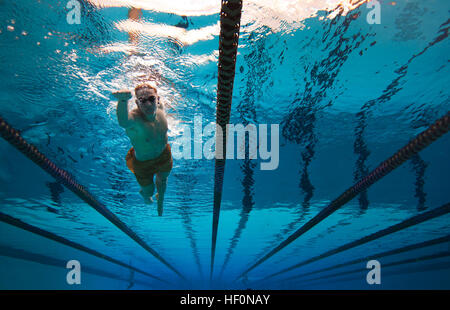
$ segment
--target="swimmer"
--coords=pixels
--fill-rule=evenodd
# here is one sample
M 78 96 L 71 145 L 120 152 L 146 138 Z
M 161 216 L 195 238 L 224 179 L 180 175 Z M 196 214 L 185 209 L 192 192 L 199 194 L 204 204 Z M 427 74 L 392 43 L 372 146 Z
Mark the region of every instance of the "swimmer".
M 113 95 L 118 101 L 117 110 L 118 124 L 125 129 L 133 147 L 128 152 L 126 156 L 126 162 L 128 167 L 134 174 L 141 188 L 140 192 L 146 204 L 152 203 L 156 183 L 157 192 L 156 196 L 159 216 L 161 216 L 163 211 L 163 204 L 164 196 L 167 184 L 167 180 L 173 165 L 173 161 L 167 135 L 168 125 L 163 106 L 160 102 L 160 98 L 157 93 L 157 89 L 148 84 L 144 83 L 137 86 L 134 91 L 135 92 L 137 108 L 129 112 L 128 109 L 128 101 L 132 96 L 130 91 L 126 89 L 114 92 Z M 153 178 L 156 173 L 155 183 Z
M 135 21 L 139 22 L 142 16 L 142 9 L 133 7 L 129 9 L 128 16 L 129 19 Z M 138 33 L 134 32 L 129 32 L 128 34 L 130 43 L 135 44 L 139 43 L 138 42 Z

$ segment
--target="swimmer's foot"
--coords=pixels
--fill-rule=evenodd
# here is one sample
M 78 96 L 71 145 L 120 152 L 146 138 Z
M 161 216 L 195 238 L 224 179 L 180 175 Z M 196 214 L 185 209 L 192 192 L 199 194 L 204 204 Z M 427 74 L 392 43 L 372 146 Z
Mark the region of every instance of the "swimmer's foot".
M 144 199 L 144 203 L 147 204 L 152 204 L 153 202 L 153 198 L 150 196 L 145 195 L 141 189 L 140 192 L 139 192 Z
M 155 198 L 156 196 L 158 208 L 158 215 L 161 216 L 162 216 L 163 212 L 163 199 L 160 200 L 159 197 L 159 193 L 156 193 Z

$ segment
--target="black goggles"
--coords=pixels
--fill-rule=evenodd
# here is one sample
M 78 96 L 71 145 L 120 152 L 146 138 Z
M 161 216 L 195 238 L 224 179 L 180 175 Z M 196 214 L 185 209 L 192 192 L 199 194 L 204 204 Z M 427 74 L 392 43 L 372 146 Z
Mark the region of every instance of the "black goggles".
M 143 104 L 143 103 L 147 102 L 154 103 L 156 100 L 156 96 L 150 96 L 146 97 L 141 97 L 137 98 L 139 102 Z

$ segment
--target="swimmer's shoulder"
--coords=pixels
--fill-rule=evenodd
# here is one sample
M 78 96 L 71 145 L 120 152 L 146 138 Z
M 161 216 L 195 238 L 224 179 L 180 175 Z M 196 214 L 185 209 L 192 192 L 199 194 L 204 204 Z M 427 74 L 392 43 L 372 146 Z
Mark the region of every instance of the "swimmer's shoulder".
M 169 129 L 168 128 L 168 123 L 165 112 L 163 110 L 159 109 L 157 109 L 157 118 L 159 126 L 165 130 Z
M 136 108 L 129 112 L 129 118 L 132 123 L 132 126 L 136 127 L 137 126 L 141 125 L 143 121 L 142 115 L 140 111 Z
M 134 109 L 130 111 L 130 119 L 134 121 L 138 121 L 142 119 L 142 116 L 140 111 L 136 108 L 134 108 Z

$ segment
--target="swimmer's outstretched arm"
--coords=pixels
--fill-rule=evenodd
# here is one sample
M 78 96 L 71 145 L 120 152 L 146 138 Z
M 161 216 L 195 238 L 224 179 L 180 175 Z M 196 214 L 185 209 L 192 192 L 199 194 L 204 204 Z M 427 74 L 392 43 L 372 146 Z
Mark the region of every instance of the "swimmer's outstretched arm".
M 117 114 L 118 122 L 120 126 L 126 128 L 130 127 L 133 123 L 133 119 L 130 115 L 128 111 L 128 101 L 132 96 L 130 91 L 125 89 L 113 93 L 113 95 L 118 101 L 117 110 Z

